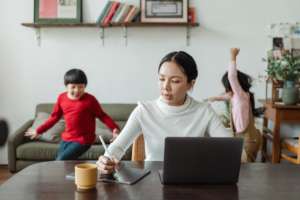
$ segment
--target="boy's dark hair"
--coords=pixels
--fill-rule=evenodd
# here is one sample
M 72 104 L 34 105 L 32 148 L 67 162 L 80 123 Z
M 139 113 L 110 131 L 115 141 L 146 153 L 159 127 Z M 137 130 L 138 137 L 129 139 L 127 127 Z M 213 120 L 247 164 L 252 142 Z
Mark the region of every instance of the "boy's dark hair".
M 87 85 L 87 78 L 85 74 L 82 70 L 78 69 L 74 69 L 76 68 L 72 69 L 66 72 L 64 76 L 64 83 L 66 87 L 69 84 L 82 84 Z
M 249 93 L 250 97 L 251 109 L 254 116 L 257 116 L 258 114 L 257 110 L 255 108 L 255 104 L 254 95 L 251 91 L 250 93 L 250 89 L 252 86 L 252 78 L 248 75 L 238 70 L 237 71 L 237 75 L 239 83 L 242 88 L 245 92 Z M 228 72 L 227 72 L 223 75 L 222 80 L 222 82 L 226 92 L 232 92 L 232 89 L 230 83 L 228 79 Z
M 168 54 L 164 57 L 162 59 L 160 62 L 158 70 L 159 71 L 163 63 L 168 62 L 175 62 L 181 69 L 186 76 L 187 76 L 188 82 L 189 83 L 197 78 L 198 74 L 197 66 L 195 61 L 192 56 L 187 53 L 183 51 L 175 51 Z

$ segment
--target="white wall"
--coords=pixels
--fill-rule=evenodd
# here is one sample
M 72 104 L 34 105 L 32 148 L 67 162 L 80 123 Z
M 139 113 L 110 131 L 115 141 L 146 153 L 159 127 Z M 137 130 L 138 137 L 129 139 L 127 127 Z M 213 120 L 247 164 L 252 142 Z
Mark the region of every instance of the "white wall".
M 95 28 L 56 28 L 42 29 L 42 40 L 41 47 L 37 46 L 34 29 L 19 25 L 23 22 L 32 22 L 33 14 L 33 0 L 1 0 L 0 21 L 0 115 L 9 121 L 12 133 L 27 120 L 33 117 L 35 105 L 41 102 L 54 102 L 58 94 L 64 90 L 63 81 L 63 74 L 72 67 L 81 67 L 87 74 L 89 80 L 88 91 L 93 94 L 102 102 L 136 102 L 140 100 L 154 99 L 158 96 L 157 83 L 157 66 L 160 60 L 166 53 L 176 50 L 184 50 L 190 53 L 197 61 L 200 73 L 198 81 L 192 94 L 195 98 L 199 99 L 220 93 L 222 89 L 220 79 L 226 68 L 228 61 L 228 49 L 233 46 L 241 47 L 241 53 L 239 57 L 240 68 L 255 77 L 264 73 L 265 65 L 261 60 L 269 46 L 269 42 L 266 36 L 266 26 L 271 23 L 300 21 L 299 9 L 300 5 L 300 0 L 254 0 L 250 1 L 242 0 L 195 0 L 190 2 L 197 7 L 198 20 L 201 26 L 192 29 L 191 45 L 187 47 L 185 43 L 185 28 L 129 28 L 128 44 L 125 48 L 121 28 L 107 29 L 106 33 L 105 46 L 103 47 L 99 38 L 99 31 Z M 88 10 L 97 14 L 97 4 L 102 0 L 83 0 Z M 258 98 L 264 96 L 264 84 L 256 84 L 253 90 Z M 0 163 L 6 163 L 6 151 L 0 149 Z M 138 0 L 130 0 L 138 4 Z

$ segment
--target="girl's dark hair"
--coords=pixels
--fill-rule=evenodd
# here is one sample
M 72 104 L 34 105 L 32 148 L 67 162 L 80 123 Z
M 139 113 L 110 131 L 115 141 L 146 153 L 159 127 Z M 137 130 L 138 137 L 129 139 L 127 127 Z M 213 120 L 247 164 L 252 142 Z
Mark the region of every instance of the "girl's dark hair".
M 238 80 L 240 85 L 245 92 L 249 93 L 250 97 L 250 101 L 253 115 L 256 116 L 258 115 L 257 111 L 255 108 L 255 104 L 254 95 L 250 90 L 250 89 L 252 86 L 252 78 L 248 75 L 238 70 L 237 73 Z M 230 83 L 228 79 L 228 72 L 227 72 L 223 75 L 222 80 L 222 82 L 226 92 L 232 92 L 232 89 Z
M 85 74 L 82 70 L 78 69 L 72 69 L 68 71 L 67 71 L 64 76 L 64 83 L 66 87 L 69 84 L 82 84 L 87 85 L 87 78 Z
M 197 78 L 198 74 L 197 66 L 195 61 L 192 56 L 187 53 L 183 51 L 175 51 L 168 54 L 164 57 L 162 59 L 160 62 L 158 70 L 159 71 L 163 63 L 168 62 L 175 62 L 181 69 L 186 76 L 187 76 L 188 82 L 189 83 Z

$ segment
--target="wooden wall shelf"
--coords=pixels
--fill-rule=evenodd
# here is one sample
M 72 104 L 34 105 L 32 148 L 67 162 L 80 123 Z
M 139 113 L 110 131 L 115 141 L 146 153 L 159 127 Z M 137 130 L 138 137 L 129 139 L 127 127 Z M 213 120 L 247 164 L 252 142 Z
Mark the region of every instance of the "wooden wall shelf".
M 128 34 L 128 30 L 126 30 L 130 27 L 185 27 L 186 29 L 186 45 L 189 46 L 190 42 L 190 34 L 191 36 L 190 30 L 191 28 L 199 26 L 199 23 L 188 23 L 190 22 L 184 23 L 145 23 L 138 22 L 134 23 L 130 23 L 124 24 L 125 23 L 119 24 L 121 23 L 115 24 L 111 24 L 108 26 L 102 26 L 98 24 L 94 23 L 82 23 L 74 24 L 70 23 L 62 24 L 53 24 L 27 23 L 23 23 L 20 25 L 27 27 L 34 28 L 36 31 L 36 39 L 39 47 L 41 44 L 41 29 L 44 28 L 99 28 L 100 32 L 100 38 L 102 41 L 102 46 L 104 46 L 104 37 L 105 39 L 104 31 L 106 28 L 110 28 L 117 27 L 123 28 L 123 37 L 125 42 L 125 46 L 127 46 Z
M 117 24 L 111 24 L 108 26 L 99 26 L 98 24 L 94 23 L 90 23 L 70 24 L 47 24 L 27 23 L 22 23 L 22 25 L 26 27 L 37 28 L 49 28 L 53 27 L 57 28 L 62 27 L 70 28 L 83 27 L 89 27 L 93 28 L 98 27 L 102 28 L 117 27 L 151 27 L 168 26 L 168 27 L 172 26 L 176 27 L 177 26 L 188 26 L 195 27 L 199 26 L 199 23 L 145 23 L 137 22 L 137 23 Z

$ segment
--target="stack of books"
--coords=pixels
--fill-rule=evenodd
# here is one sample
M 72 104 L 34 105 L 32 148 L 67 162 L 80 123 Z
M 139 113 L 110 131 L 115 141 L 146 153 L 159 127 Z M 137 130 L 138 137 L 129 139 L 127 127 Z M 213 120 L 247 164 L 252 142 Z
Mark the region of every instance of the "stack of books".
M 136 6 L 116 1 L 107 1 L 105 2 L 104 3 L 103 8 L 100 13 L 99 17 L 97 18 L 96 23 L 97 24 L 101 26 L 108 26 L 111 24 L 125 24 L 138 21 L 140 17 L 140 8 Z

